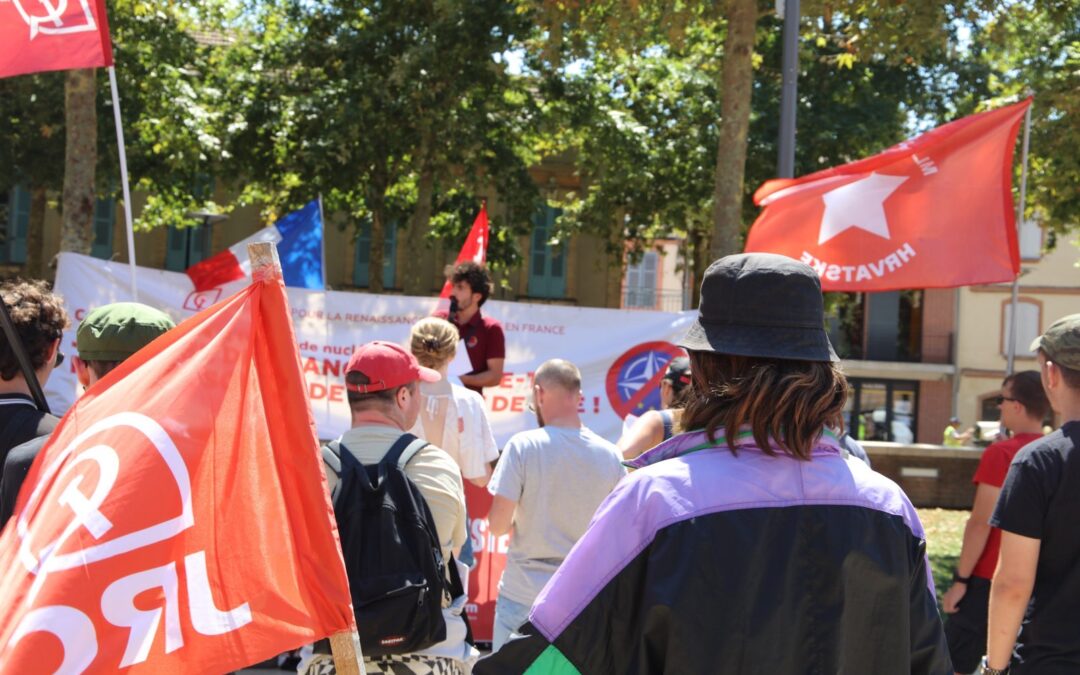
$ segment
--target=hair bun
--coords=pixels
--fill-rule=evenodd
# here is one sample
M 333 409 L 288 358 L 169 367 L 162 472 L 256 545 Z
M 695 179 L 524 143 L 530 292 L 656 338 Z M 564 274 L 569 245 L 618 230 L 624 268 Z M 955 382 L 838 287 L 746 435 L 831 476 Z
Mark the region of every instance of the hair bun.
M 423 339 L 423 344 L 426 351 L 431 352 L 439 352 L 439 343 L 438 339 L 432 336 L 425 336 Z

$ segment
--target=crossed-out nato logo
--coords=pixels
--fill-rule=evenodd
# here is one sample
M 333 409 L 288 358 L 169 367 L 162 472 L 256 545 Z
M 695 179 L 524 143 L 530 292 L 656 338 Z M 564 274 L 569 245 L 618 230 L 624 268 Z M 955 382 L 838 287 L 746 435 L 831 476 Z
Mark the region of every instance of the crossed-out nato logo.
M 638 416 L 649 410 L 658 410 L 661 406 L 659 384 L 671 360 L 684 354 L 683 350 L 669 342 L 661 341 L 653 341 L 639 344 L 626 351 L 613 364 L 609 370 L 606 380 L 606 388 L 610 403 L 621 419 L 631 414 Z

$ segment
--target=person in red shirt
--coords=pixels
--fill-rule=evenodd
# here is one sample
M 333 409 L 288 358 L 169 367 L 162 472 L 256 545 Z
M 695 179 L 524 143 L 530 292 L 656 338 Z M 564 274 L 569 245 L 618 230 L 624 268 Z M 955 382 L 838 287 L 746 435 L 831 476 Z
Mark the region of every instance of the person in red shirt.
M 1029 370 L 1014 374 L 1004 380 L 998 402 L 1002 427 L 1011 431 L 1011 437 L 992 444 L 985 449 L 973 479 L 976 491 L 972 512 L 965 526 L 962 548 L 951 586 L 942 598 L 943 611 L 949 616 L 945 626 L 946 637 L 956 673 L 971 673 L 977 668 L 986 643 L 990 582 L 997 566 L 1001 535 L 1001 530 L 990 526 L 989 521 L 1012 460 L 1022 447 L 1042 437 L 1043 422 L 1049 413 L 1050 406 L 1038 371 Z
M 452 306 L 450 312 L 438 311 L 434 316 L 447 319 L 457 328 L 466 348 L 472 369 L 469 374 L 461 375 L 459 379 L 464 386 L 482 395 L 484 387 L 495 387 L 502 381 L 505 359 L 505 339 L 502 324 L 496 320 L 482 315 L 480 309 L 490 295 L 493 287 L 491 278 L 485 266 L 474 262 L 463 262 L 453 267 L 450 274 Z

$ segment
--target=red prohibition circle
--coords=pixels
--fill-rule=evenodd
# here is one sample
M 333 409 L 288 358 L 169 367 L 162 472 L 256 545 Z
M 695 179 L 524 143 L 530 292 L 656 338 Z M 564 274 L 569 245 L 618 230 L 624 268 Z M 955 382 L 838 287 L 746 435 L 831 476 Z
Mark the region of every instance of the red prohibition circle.
M 661 368 L 633 395 L 625 401 L 620 398 L 618 387 L 620 373 L 627 362 L 649 352 L 657 352 L 668 355 L 672 359 L 685 355 L 684 350 L 666 341 L 654 341 L 639 344 L 628 350 L 615 360 L 608 372 L 606 379 L 606 392 L 613 410 L 622 418 L 633 412 L 634 408 L 651 392 L 657 390 L 667 368 Z

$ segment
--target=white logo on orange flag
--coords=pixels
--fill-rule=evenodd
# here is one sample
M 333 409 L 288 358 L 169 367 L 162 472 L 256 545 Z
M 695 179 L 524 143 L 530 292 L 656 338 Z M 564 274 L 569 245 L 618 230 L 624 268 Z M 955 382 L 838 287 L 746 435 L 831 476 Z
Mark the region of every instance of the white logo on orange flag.
M 15 516 L 0 538 L 0 673 L 110 673 L 125 667 L 134 673 L 227 672 L 354 626 L 352 606 L 281 276 L 257 282 L 231 298 L 195 316 L 132 357 L 86 392 L 64 419 L 30 471 Z
M 68 0 L 58 0 L 54 3 L 37 1 L 38 9 L 43 10 L 45 14 L 36 14 L 25 7 L 26 0 L 12 0 L 20 15 L 29 27 L 31 41 L 40 34 L 51 35 L 59 35 L 82 32 L 94 31 L 98 29 L 88 0 L 79 0 L 79 6 L 69 6 Z

